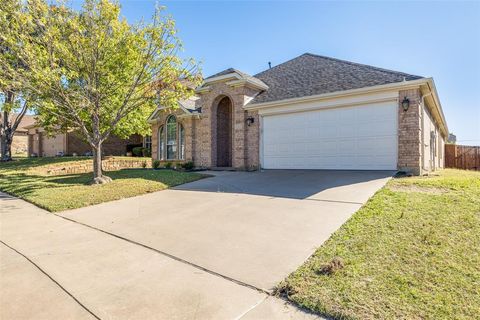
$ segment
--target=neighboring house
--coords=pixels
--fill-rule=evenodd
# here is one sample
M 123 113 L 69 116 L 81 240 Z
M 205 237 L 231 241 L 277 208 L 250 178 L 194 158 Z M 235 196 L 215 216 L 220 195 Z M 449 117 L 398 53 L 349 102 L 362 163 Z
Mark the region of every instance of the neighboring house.
M 33 156 L 50 157 L 62 155 L 82 155 L 91 154 L 92 150 L 91 146 L 75 131 L 71 131 L 64 133 L 60 133 L 51 136 L 47 135 L 43 128 L 42 128 L 34 124 L 27 127 L 28 131 L 28 155 Z M 107 156 L 111 155 L 115 156 L 126 155 L 126 153 L 131 151 L 133 147 L 143 146 L 143 137 L 139 135 L 133 135 L 127 139 L 122 139 L 116 136 L 112 136 L 105 141 L 102 145 L 102 153 Z
M 204 79 L 203 84 L 196 89 L 196 95 L 187 101 L 181 101 L 176 109 L 159 108 L 150 116 L 149 121 L 152 125 L 152 158 L 164 161 L 193 161 L 197 167 L 231 167 L 237 169 L 336 169 L 359 170 L 404 170 L 418 174 L 444 167 L 444 145 L 448 130 L 433 79 L 306 53 L 291 60 L 252 76 L 234 69 L 228 69 Z
M 36 122 L 33 115 L 24 115 L 17 128 L 13 137 L 12 145 L 11 146 L 11 150 L 12 156 L 21 155 L 27 155 L 28 147 L 28 134 L 27 136 L 28 129 L 24 128 Z M 10 121 L 13 121 L 19 114 L 11 114 Z M 0 113 L 0 123 L 3 122 L 2 117 L 2 113 Z

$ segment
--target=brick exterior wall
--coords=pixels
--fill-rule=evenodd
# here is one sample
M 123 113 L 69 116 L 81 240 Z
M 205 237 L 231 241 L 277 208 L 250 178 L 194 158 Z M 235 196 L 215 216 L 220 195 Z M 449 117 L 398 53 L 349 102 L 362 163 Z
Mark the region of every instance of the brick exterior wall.
M 126 155 L 127 151 L 127 145 L 141 145 L 143 142 L 143 137 L 139 135 L 133 135 L 127 139 L 122 139 L 116 136 L 112 135 L 102 144 L 102 151 L 103 155 L 108 156 L 119 156 Z M 76 132 L 68 132 L 67 135 L 67 141 L 66 154 L 71 155 L 75 153 L 78 155 L 83 155 L 88 152 L 92 152 L 92 149 L 88 143 Z
M 419 89 L 412 89 L 410 90 L 399 91 L 398 124 L 398 169 L 410 172 L 417 175 L 421 174 L 422 155 L 421 146 L 422 148 L 421 137 L 421 94 Z M 402 102 L 405 96 L 410 100 L 410 105 L 407 111 L 403 111 Z
M 74 153 L 78 155 L 83 155 L 88 152 L 90 153 L 92 149 L 88 143 L 84 141 L 82 137 L 78 133 L 72 132 L 58 134 L 54 140 L 42 132 L 38 132 L 38 130 L 31 130 L 28 135 L 28 152 L 30 157 L 33 154 L 40 156 L 56 156 L 57 152 L 52 151 L 44 148 L 44 143 L 56 143 L 56 149 L 63 151 L 65 155 L 71 155 Z M 106 156 L 119 156 L 126 155 L 127 149 L 127 145 L 142 145 L 143 141 L 143 137 L 139 135 L 133 135 L 127 139 L 122 139 L 116 136 L 112 136 L 105 141 L 102 146 L 102 153 Z M 62 136 L 62 139 L 58 139 Z
M 258 91 L 242 86 L 236 88 L 221 82 L 219 83 L 209 84 L 211 91 L 201 94 L 196 107 L 201 107 L 201 116 L 187 116 L 183 110 L 177 109 L 163 112 L 156 118 L 156 123 L 152 124 L 152 159 L 158 159 L 158 130 L 165 122 L 169 114 L 177 114 L 177 122 L 182 124 L 185 129 L 185 134 L 186 161 L 193 161 L 197 167 L 211 168 L 217 166 L 217 105 L 224 97 L 228 97 L 231 102 L 232 135 L 231 140 L 232 156 L 232 167 L 241 170 L 254 170 L 259 168 L 259 118 L 257 112 L 249 113 L 242 108 Z M 250 116 L 254 117 L 254 123 L 248 126 L 245 120 Z
M 210 91 L 199 94 L 200 98 L 196 102 L 196 108 L 201 107 L 201 114 L 196 116 L 190 116 L 180 109 L 162 112 L 157 118 L 157 122 L 152 125 L 152 158 L 157 160 L 158 150 L 158 128 L 165 123 L 167 116 L 172 113 L 177 114 L 177 121 L 185 126 L 186 134 L 186 160 L 194 162 L 197 167 L 211 168 L 217 166 L 217 106 L 221 99 L 228 97 L 232 104 L 232 166 L 239 170 L 254 170 L 260 167 L 260 118 L 257 112 L 247 112 L 242 108 L 259 92 L 245 86 L 233 87 L 225 83 L 218 82 L 209 84 Z M 417 175 L 422 173 L 422 103 L 420 88 L 398 91 L 398 169 L 410 172 Z M 403 111 L 402 102 L 405 96 L 411 101 L 408 111 Z M 251 117 L 255 120 L 249 127 L 246 122 L 247 117 Z

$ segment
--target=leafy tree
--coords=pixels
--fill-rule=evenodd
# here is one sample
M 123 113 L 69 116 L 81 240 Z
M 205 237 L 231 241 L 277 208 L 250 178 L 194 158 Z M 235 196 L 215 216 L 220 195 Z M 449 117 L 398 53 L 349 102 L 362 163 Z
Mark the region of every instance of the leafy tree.
M 118 3 L 107 0 L 86 0 L 81 10 L 76 12 L 63 5 L 49 6 L 42 0 L 30 0 L 28 4 L 32 23 L 43 26 L 38 35 L 21 40 L 23 49 L 16 52 L 22 62 L 34 75 L 29 78 L 23 77 L 27 86 L 40 96 L 42 103 L 38 108 L 38 121 L 49 132 L 74 129 L 79 131 L 92 148 L 94 169 L 93 183 L 105 183 L 111 180 L 101 172 L 102 143 L 112 134 L 127 137 L 135 133 L 144 134 L 149 133 L 148 116 L 158 104 L 176 108 L 177 101 L 193 94 L 192 88 L 200 82 L 200 75 L 196 64 L 192 59 L 186 60 L 179 57 L 178 53 L 182 46 L 178 37 L 173 19 L 163 15 L 162 7 L 156 7 L 151 22 L 132 25 L 120 16 L 120 7 Z
M 22 49 L 21 43 L 25 36 L 33 36 L 37 31 L 34 24 L 30 23 L 29 14 L 18 0 L 5 0 L 0 7 L 0 145 L 1 161 L 11 161 L 11 145 L 16 131 L 24 116 L 29 110 L 34 108 L 36 103 L 34 93 L 25 86 L 19 78 L 24 79 L 30 77 L 30 73 L 15 53 Z

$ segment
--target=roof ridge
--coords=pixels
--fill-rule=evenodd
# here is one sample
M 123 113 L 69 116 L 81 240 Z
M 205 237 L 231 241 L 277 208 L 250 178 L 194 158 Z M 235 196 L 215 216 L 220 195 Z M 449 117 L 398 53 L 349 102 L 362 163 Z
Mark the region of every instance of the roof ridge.
M 310 56 L 317 57 L 334 61 L 345 63 L 352 65 L 364 67 L 366 67 L 380 71 L 384 72 L 393 73 L 410 76 L 421 77 L 423 78 L 423 76 L 416 75 L 399 71 L 388 69 L 378 67 L 361 63 L 354 62 L 347 60 L 340 59 L 326 56 L 325 56 L 307 52 L 298 57 L 309 55 L 307 56 Z
M 308 54 L 309 53 L 305 53 L 301 55 L 290 59 L 274 66 L 259 72 L 253 75 L 253 77 L 255 77 L 260 74 L 271 70 L 276 68 L 284 64 L 294 60 L 304 55 Z

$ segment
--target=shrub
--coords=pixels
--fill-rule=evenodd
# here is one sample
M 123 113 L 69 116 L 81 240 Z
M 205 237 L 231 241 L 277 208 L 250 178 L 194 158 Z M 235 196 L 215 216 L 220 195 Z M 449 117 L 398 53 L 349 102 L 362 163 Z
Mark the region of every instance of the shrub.
M 180 166 L 184 169 L 188 171 L 192 170 L 194 167 L 194 163 L 191 161 L 189 161 L 184 163 Z
M 172 163 L 171 162 L 167 162 L 165 165 L 165 168 L 169 169 L 172 168 Z
M 151 149 L 147 148 L 143 148 L 142 151 L 143 156 L 146 157 L 151 157 Z
M 141 147 L 134 147 L 132 150 L 132 152 L 135 156 L 140 157 L 143 155 L 143 149 L 145 148 Z
M 147 163 L 148 162 L 144 161 L 142 163 L 142 168 L 146 169 L 145 168 L 147 167 Z
M 160 162 L 159 160 L 155 160 L 152 162 L 152 166 L 154 169 L 158 169 L 160 166 Z

